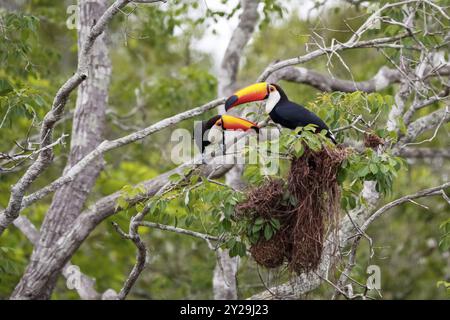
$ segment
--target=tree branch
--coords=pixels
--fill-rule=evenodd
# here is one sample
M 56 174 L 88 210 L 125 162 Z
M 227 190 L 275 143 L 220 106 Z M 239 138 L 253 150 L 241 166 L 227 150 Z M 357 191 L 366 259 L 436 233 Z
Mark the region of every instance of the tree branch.
M 350 49 L 363 48 L 368 48 L 386 44 L 394 42 L 410 36 L 407 32 L 396 36 L 390 37 L 379 38 L 370 40 L 355 42 L 349 46 L 350 40 L 343 44 L 338 44 L 329 47 L 318 49 L 307 54 L 302 56 L 281 61 L 275 63 L 266 68 L 259 78 L 258 77 L 258 82 L 262 82 L 267 80 L 273 73 L 284 68 L 299 64 L 301 64 L 324 55 L 328 53 L 332 53 Z
M 239 18 L 239 22 L 232 35 L 225 52 L 218 75 L 218 96 L 230 96 L 235 89 L 237 76 L 239 70 L 239 66 L 242 59 L 244 50 L 254 32 L 259 19 L 258 8 L 260 0 L 241 0 L 242 13 Z M 239 262 L 239 257 L 230 257 L 227 250 L 223 250 L 219 248 L 216 252 L 216 265 L 213 274 L 213 291 L 215 299 L 222 299 L 232 300 L 237 299 L 237 287 L 236 274 Z M 237 164 L 225 175 L 225 183 L 234 189 L 241 188 L 244 184 L 242 180 L 243 164 Z M 226 113 L 223 106 L 219 108 L 219 114 Z M 240 117 L 242 111 L 235 110 Z
M 181 113 L 160 121 L 153 125 L 128 135 L 111 141 L 105 140 L 96 148 L 88 154 L 60 177 L 45 187 L 24 198 L 23 200 L 22 209 L 41 199 L 50 193 L 56 190 L 65 184 L 72 181 L 76 175 L 80 173 L 87 166 L 98 157 L 109 151 L 143 139 L 152 134 L 174 125 L 184 120 L 194 117 L 214 108 L 224 103 L 225 99 L 216 99 L 204 105 Z
M 81 299 L 86 300 L 93 300 L 101 298 L 101 294 L 96 291 L 94 287 L 95 285 L 95 280 L 87 276 L 79 271 L 79 267 L 68 262 L 65 266 L 62 271 L 63 276 L 68 280 L 66 281 L 71 281 L 71 277 L 76 277 L 76 283 L 74 287 Z M 38 245 L 40 234 L 36 227 L 32 224 L 30 220 L 23 216 L 19 216 L 15 221 L 14 219 L 14 224 L 27 238 L 34 246 Z M 73 274 L 75 270 L 78 274 Z
M 436 128 L 440 124 L 445 123 L 450 121 L 450 113 L 448 110 L 449 106 L 446 106 L 445 108 L 435 111 L 425 116 L 418 119 L 413 122 L 408 126 L 406 134 L 400 140 L 401 144 L 401 148 L 405 147 L 409 143 L 415 140 L 418 136 L 426 131 Z M 395 152 L 399 152 L 396 149 Z
M 338 282 L 337 287 L 342 289 L 345 285 L 355 264 L 356 254 L 358 246 L 363 235 L 366 231 L 370 225 L 374 221 L 387 211 L 393 208 L 406 202 L 409 202 L 415 199 L 425 197 L 437 195 L 441 195 L 443 190 L 450 187 L 450 181 L 439 186 L 422 190 L 410 195 L 407 195 L 393 201 L 383 206 L 377 210 L 371 215 L 367 218 L 363 225 L 359 227 L 359 231 L 356 236 L 351 247 L 348 262 L 344 270 L 341 274 Z M 340 292 L 336 291 L 334 297 Z
M 277 82 L 281 80 L 304 84 L 311 86 L 319 90 L 327 92 L 335 91 L 348 92 L 360 91 L 369 92 L 379 91 L 396 82 L 400 81 L 401 77 L 400 73 L 396 70 L 383 66 L 372 79 L 360 82 L 356 82 L 349 80 L 339 79 L 325 75 L 309 69 L 301 67 L 289 67 L 281 69 L 273 74 L 268 78 L 268 82 Z
M 166 225 L 161 224 L 148 221 L 143 221 L 138 224 L 142 226 L 159 229 L 161 230 L 168 231 L 180 234 L 188 235 L 197 238 L 207 241 L 218 241 L 219 237 L 194 231 L 172 226 Z
M 90 51 L 96 39 L 104 30 L 109 22 L 114 16 L 122 8 L 130 2 L 130 0 L 116 0 L 105 12 L 90 31 L 81 49 L 77 70 L 74 75 L 67 80 L 60 88 L 56 94 L 50 111 L 45 115 L 40 132 L 40 149 L 44 148 L 52 143 L 53 129 L 56 123 L 62 116 L 68 98 L 71 92 L 82 82 L 88 77 L 87 70 L 87 59 Z M 36 161 L 29 167 L 25 173 L 11 189 L 11 194 L 8 205 L 4 211 L 0 215 L 0 237 L 9 224 L 10 224 L 16 219 L 20 212 L 24 195 L 27 189 L 46 168 L 52 162 L 53 156 L 53 149 L 49 148 L 40 153 Z

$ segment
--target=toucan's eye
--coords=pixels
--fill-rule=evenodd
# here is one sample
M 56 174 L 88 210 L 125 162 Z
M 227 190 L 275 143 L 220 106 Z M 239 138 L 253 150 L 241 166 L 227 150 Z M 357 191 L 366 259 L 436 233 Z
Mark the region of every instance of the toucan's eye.
M 269 92 L 274 92 L 275 90 L 275 88 L 271 86 L 269 90 L 271 91 Z

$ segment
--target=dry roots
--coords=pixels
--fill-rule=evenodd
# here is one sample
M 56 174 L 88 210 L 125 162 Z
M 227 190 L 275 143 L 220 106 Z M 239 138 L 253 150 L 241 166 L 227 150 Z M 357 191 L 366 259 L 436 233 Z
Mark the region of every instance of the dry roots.
M 280 221 L 281 227 L 271 239 L 267 241 L 262 234 L 257 243 L 251 246 L 250 251 L 253 257 L 259 264 L 269 268 L 280 267 L 286 258 L 290 270 L 299 273 L 306 272 L 316 269 L 320 261 L 323 248 L 324 239 L 328 230 L 335 230 L 339 215 L 339 190 L 336 175 L 340 165 L 346 156 L 346 150 L 338 148 L 331 149 L 325 148 L 318 152 L 314 152 L 307 148 L 303 156 L 292 161 L 286 184 L 280 179 L 271 179 L 262 185 L 249 191 L 245 200 L 236 207 L 236 214 L 254 219 L 261 217 L 266 219 L 275 218 Z M 296 198 L 296 202 L 283 201 L 283 196 L 287 193 Z

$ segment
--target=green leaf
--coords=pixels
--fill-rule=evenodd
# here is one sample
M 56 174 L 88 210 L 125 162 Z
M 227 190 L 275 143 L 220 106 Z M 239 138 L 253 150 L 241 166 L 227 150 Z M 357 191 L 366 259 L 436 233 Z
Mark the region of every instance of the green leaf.
M 376 164 L 372 163 L 369 166 L 369 168 L 372 173 L 373 175 L 374 173 L 374 175 L 378 173 L 378 166 Z
M 236 247 L 237 255 L 238 255 L 242 257 L 246 255 L 246 247 L 244 243 L 242 242 L 236 242 L 235 249 Z
M 354 197 L 352 196 L 351 195 L 348 199 L 348 205 L 349 209 L 354 209 L 356 206 L 356 201 Z
M 360 177 L 365 177 L 368 173 L 369 175 L 369 167 L 367 166 L 365 166 L 359 170 L 357 174 Z
M 129 205 L 129 204 L 124 197 L 119 197 L 116 202 L 116 208 L 125 209 L 127 209 Z
M 252 233 L 255 234 L 255 233 L 259 233 L 259 232 L 262 228 L 264 226 L 260 225 L 253 225 L 252 229 Z
M 239 253 L 239 249 L 236 241 L 229 250 L 229 253 L 230 257 L 234 257 L 238 255 Z
M 343 168 L 340 168 L 337 175 L 337 181 L 340 185 L 344 182 L 347 175 L 347 170 Z
M 275 218 L 272 218 L 270 221 L 272 226 L 277 230 L 279 230 L 281 226 L 281 224 L 279 220 Z
M 289 200 L 290 204 L 295 207 L 296 205 L 297 207 L 298 201 L 298 200 L 294 195 L 290 195 Z
M 293 149 L 294 147 L 294 152 L 296 157 L 301 157 L 303 155 L 304 151 L 304 149 L 302 141 L 299 138 L 294 144 Z
M 5 96 L 9 93 L 13 91 L 13 87 L 10 84 L 6 79 L 0 79 L 0 96 Z
M 231 224 L 230 220 L 224 219 L 223 219 L 221 223 L 222 226 L 225 231 L 230 231 L 231 229 Z
M 260 225 L 264 224 L 265 221 L 263 217 L 259 217 L 255 220 L 254 224 L 256 225 Z
M 143 211 L 145 206 L 143 203 L 140 202 L 136 204 L 136 210 L 139 212 Z
M 268 240 L 272 237 L 273 233 L 273 231 L 270 225 L 268 224 L 266 224 L 264 230 L 264 236 L 266 240 Z
M 173 182 L 177 182 L 181 180 L 181 175 L 177 173 L 173 173 L 175 174 L 170 175 L 168 179 L 169 179 L 169 181 Z
M 194 222 L 195 216 L 191 215 L 190 215 L 186 217 L 185 222 L 186 227 L 188 227 Z
M 230 203 L 226 203 L 228 204 L 225 204 L 224 209 L 224 213 L 225 217 L 229 218 L 230 217 L 231 217 L 234 212 L 234 208 Z
M 348 198 L 346 197 L 342 197 L 340 202 L 341 206 L 342 209 L 346 210 L 347 208 L 348 202 Z
M 231 239 L 227 241 L 226 246 L 229 250 L 230 249 L 234 247 L 236 243 L 236 239 L 235 238 L 231 238 Z

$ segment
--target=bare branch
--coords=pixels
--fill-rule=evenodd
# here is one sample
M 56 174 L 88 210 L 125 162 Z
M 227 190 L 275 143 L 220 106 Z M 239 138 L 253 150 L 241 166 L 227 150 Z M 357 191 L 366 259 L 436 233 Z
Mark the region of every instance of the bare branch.
M 170 226 L 152 222 L 148 221 L 143 221 L 139 223 L 139 225 L 162 230 L 187 235 L 201 239 L 207 241 L 218 241 L 220 237 L 213 236 L 211 235 L 198 232 L 177 227 Z
M 272 74 L 280 69 L 295 65 L 304 63 L 311 60 L 324 55 L 330 52 L 338 52 L 343 50 L 361 48 L 368 48 L 380 45 L 388 44 L 396 41 L 411 36 L 405 33 L 397 36 L 380 38 L 364 41 L 357 42 L 349 46 L 342 44 L 337 44 L 334 46 L 316 50 L 302 56 L 281 61 L 273 64 L 266 68 L 262 75 L 258 79 L 259 82 L 265 81 Z
M 412 142 L 406 143 L 401 147 L 403 148 L 410 145 L 419 145 L 427 142 L 431 142 L 436 136 L 439 130 L 443 123 L 449 121 L 446 119 L 450 119 L 450 113 L 448 105 L 445 109 L 445 112 L 435 129 L 434 133 L 433 134 L 430 138 L 422 140 L 423 141 L 417 142 Z
M 393 69 L 383 66 L 371 79 L 359 82 L 331 77 L 307 68 L 301 67 L 289 67 L 283 68 L 273 73 L 267 80 L 268 82 L 275 83 L 282 80 L 309 85 L 321 91 L 329 92 L 336 91 L 347 92 L 362 91 L 367 93 L 380 91 L 395 83 L 399 83 L 402 78 L 402 74 L 397 69 Z M 417 109 L 418 109 L 443 99 L 441 98 L 435 98 L 420 105 Z M 442 75 L 447 75 L 447 73 L 442 73 Z M 449 71 L 450 75 L 450 69 L 445 71 Z
M 166 0 L 132 0 L 132 2 L 137 3 L 146 4 L 150 4 L 160 2 L 165 3 L 168 1 Z
M 62 116 L 66 102 L 71 92 L 82 82 L 88 77 L 87 70 L 87 59 L 90 51 L 96 39 L 104 30 L 109 22 L 119 10 L 130 2 L 129 0 L 117 0 L 108 8 L 102 16 L 92 28 L 81 48 L 77 70 L 74 75 L 67 80 L 61 87 L 56 94 L 50 111 L 46 114 L 42 123 L 40 134 L 40 148 L 44 148 L 52 143 L 53 129 L 56 123 Z M 0 236 L 9 224 L 10 224 L 16 219 L 20 212 L 24 195 L 27 189 L 46 168 L 52 161 L 53 156 L 52 147 L 38 154 L 38 159 L 31 165 L 20 179 L 11 189 L 11 196 L 7 207 L 0 215 Z
M 309 85 L 319 90 L 329 92 L 333 91 L 350 92 L 358 91 L 371 92 L 379 91 L 396 82 L 400 81 L 401 77 L 400 73 L 396 70 L 383 66 L 372 79 L 360 82 L 355 82 L 350 80 L 346 80 L 334 78 L 303 67 L 290 67 L 284 68 L 274 73 L 268 78 L 268 82 L 277 82 L 280 80 L 295 82 Z
M 10 171 L 21 165 L 25 160 L 31 159 L 35 156 L 52 148 L 55 146 L 60 144 L 64 146 L 65 144 L 65 138 L 68 137 L 68 134 L 62 134 L 59 138 L 52 143 L 44 147 L 38 149 L 30 150 L 26 150 L 28 151 L 32 151 L 31 153 L 25 154 L 23 153 L 15 155 L 0 154 L 2 158 L 6 158 L 7 160 L 6 162 L 2 163 L 2 166 L 9 163 L 14 162 L 16 163 L 12 166 L 7 168 L 0 167 L 0 172 L 5 172 Z
M 148 202 L 145 206 L 142 211 L 138 213 L 134 216 L 131 219 L 129 227 L 129 233 L 127 234 L 120 230 L 117 224 L 114 225 L 123 238 L 130 239 L 134 243 L 137 249 L 136 256 L 136 262 L 118 295 L 117 298 L 121 300 L 125 299 L 136 282 L 146 265 L 148 257 L 147 249 L 145 244 L 141 238 L 138 230 L 139 226 L 143 221 L 146 215 L 147 215 L 151 208 L 152 203 Z M 166 182 L 158 191 L 155 195 L 161 195 L 166 192 L 170 191 L 173 184 L 170 182 Z
M 178 114 L 160 121 L 153 125 L 118 139 L 109 141 L 105 140 L 98 147 L 88 154 L 63 175 L 47 186 L 24 198 L 23 201 L 22 209 L 28 206 L 36 201 L 41 199 L 50 193 L 56 190 L 63 185 L 69 182 L 88 165 L 99 156 L 109 151 L 145 138 L 150 135 L 185 120 L 201 114 L 218 106 L 219 105 L 224 103 L 224 99 L 217 99 L 204 105 Z
M 433 112 L 412 122 L 408 127 L 405 136 L 400 139 L 400 144 L 403 148 L 408 143 L 414 140 L 421 134 L 426 131 L 436 128 L 440 124 L 450 121 L 450 113 L 447 106 L 445 109 L 441 109 Z M 399 152 L 396 149 L 395 152 Z
M 356 253 L 359 243 L 362 237 L 362 232 L 366 231 L 371 223 L 378 218 L 387 211 L 393 208 L 406 202 L 412 201 L 415 199 L 425 197 L 438 195 L 442 195 L 442 191 L 449 187 L 450 187 L 450 181 L 439 186 L 427 189 L 422 190 L 410 195 L 404 196 L 389 203 L 376 210 L 373 214 L 369 216 L 364 223 L 360 228 L 361 231 L 357 234 L 353 242 L 350 252 L 348 263 L 345 268 L 340 277 L 337 286 L 339 288 L 343 288 L 346 283 L 351 271 L 355 265 Z

